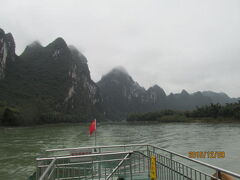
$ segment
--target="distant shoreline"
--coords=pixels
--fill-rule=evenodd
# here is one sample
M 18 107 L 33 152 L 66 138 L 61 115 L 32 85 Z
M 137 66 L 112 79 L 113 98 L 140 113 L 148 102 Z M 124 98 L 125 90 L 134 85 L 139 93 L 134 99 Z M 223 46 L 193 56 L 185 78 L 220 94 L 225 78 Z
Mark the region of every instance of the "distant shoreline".
M 228 124 L 234 123 L 239 124 L 240 122 L 239 120 L 227 118 L 215 118 L 217 119 L 211 118 L 197 118 L 199 119 L 191 118 L 187 118 L 184 120 L 177 120 L 179 119 L 171 120 L 162 120 L 156 121 L 152 120 L 148 121 L 131 121 L 121 120 L 123 121 L 106 120 L 100 121 L 98 122 L 99 126 L 103 125 L 120 124 L 135 124 L 139 125 L 144 124 L 148 124 L 175 123 L 184 123 L 188 124 L 197 123 L 211 124 L 216 123 L 225 123 L 223 124 L 230 123 Z M 41 124 L 29 125 L 11 126 L 5 126 L 1 125 L 0 128 L 23 128 L 40 127 L 51 126 L 76 126 L 74 125 L 82 126 L 80 125 L 88 126 L 90 122 L 91 121 L 87 122 L 65 122 L 67 123 L 61 122 L 57 123 Z

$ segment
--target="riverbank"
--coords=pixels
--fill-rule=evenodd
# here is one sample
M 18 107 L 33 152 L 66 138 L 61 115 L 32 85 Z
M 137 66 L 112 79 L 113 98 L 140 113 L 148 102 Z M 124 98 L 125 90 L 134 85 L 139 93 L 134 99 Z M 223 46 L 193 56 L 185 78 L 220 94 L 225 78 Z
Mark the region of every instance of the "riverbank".
M 136 121 L 152 121 L 173 122 L 190 122 L 194 121 L 213 122 L 217 122 L 221 121 L 226 122 L 240 122 L 240 102 L 236 103 L 232 103 L 224 105 L 216 104 L 212 104 L 200 107 L 196 107 L 196 109 L 189 111 L 164 110 L 153 112 L 142 113 L 138 113 L 132 114 L 128 116 L 127 121 L 131 122 Z
M 236 119 L 226 118 L 190 118 L 185 116 L 177 115 L 179 116 L 174 115 L 170 116 L 163 116 L 160 118 L 153 120 L 134 120 L 130 121 L 124 120 L 120 121 L 108 120 L 104 120 L 98 121 L 97 126 L 99 126 L 109 124 L 117 125 L 126 124 L 149 124 L 168 123 L 239 123 L 240 125 L 240 120 Z M 0 129 L 3 128 L 29 128 L 33 127 L 33 128 L 37 127 L 40 128 L 49 127 L 68 126 L 76 126 L 74 125 L 81 126 L 87 126 L 89 125 L 91 121 L 87 122 L 62 122 L 56 123 L 40 124 L 36 124 L 17 126 L 6 126 L 0 125 Z
M 128 121 L 126 122 L 133 123 L 137 123 L 135 124 L 142 123 L 146 124 L 157 123 L 239 123 L 240 125 L 240 120 L 236 119 L 228 118 L 191 118 L 183 116 L 164 116 L 156 120 L 148 120 L 146 121 L 142 120 L 138 120 Z
M 240 101 L 237 103 L 230 103 L 225 105 L 215 104 L 206 105 L 201 107 L 196 107 L 196 109 L 189 111 L 164 110 L 161 110 L 156 112 L 152 112 L 129 114 L 128 117 L 123 118 L 122 121 L 134 122 L 143 121 L 150 122 L 154 121 L 163 122 L 202 122 L 240 122 Z M 114 118 L 113 120 L 108 119 L 107 115 L 102 116 L 94 115 L 94 112 L 87 116 L 83 116 L 79 114 L 67 114 L 58 112 L 54 112 L 43 115 L 40 114 L 36 117 L 30 121 L 25 119 L 29 114 L 27 112 L 24 116 L 19 109 L 15 108 L 7 108 L 0 105 L 0 126 L 30 126 L 46 124 L 71 123 L 79 123 L 91 121 L 96 118 L 98 119 L 98 122 L 110 122 L 108 121 L 117 122 L 122 122 Z M 30 109 L 29 108 L 29 113 L 32 113 Z

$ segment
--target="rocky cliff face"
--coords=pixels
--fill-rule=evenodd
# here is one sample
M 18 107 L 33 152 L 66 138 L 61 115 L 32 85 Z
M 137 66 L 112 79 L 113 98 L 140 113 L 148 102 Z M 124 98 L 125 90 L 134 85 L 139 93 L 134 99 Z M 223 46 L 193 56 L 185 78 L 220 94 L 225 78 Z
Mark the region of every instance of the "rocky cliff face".
M 203 95 L 208 97 L 212 99 L 211 100 L 214 104 L 218 103 L 223 105 L 227 103 L 233 103 L 238 101 L 238 99 L 236 98 L 230 98 L 227 94 L 223 93 L 218 93 L 211 91 L 203 91 L 202 93 Z
M 210 92 L 198 92 L 190 94 L 185 90 L 177 94 L 172 93 L 167 96 L 163 89 L 157 85 L 155 85 L 146 90 L 142 87 L 122 68 L 115 68 L 107 74 L 96 84 L 91 79 L 86 57 L 73 46 L 68 46 L 63 38 L 58 38 L 48 45 L 44 47 L 37 41 L 27 46 L 24 51 L 20 56 L 16 56 L 14 39 L 10 33 L 6 34 L 0 28 L 0 114 L 9 106 L 12 107 L 8 112 L 11 123 L 20 124 L 52 123 L 61 122 L 78 122 L 104 116 L 109 119 L 114 120 L 124 119 L 131 113 L 157 111 L 165 109 L 186 110 L 190 110 L 196 107 L 212 103 L 223 103 L 237 101 L 237 99 L 229 98 L 226 94 Z
M 126 71 L 121 68 L 116 68 L 104 76 L 98 83 L 103 99 L 104 104 L 104 108 L 107 117 L 114 120 L 115 119 L 121 118 L 123 119 L 127 117 L 129 113 L 136 113 L 153 111 L 157 111 L 165 109 L 184 110 L 189 110 L 193 109 L 197 106 L 200 106 L 208 104 L 212 102 L 211 98 L 205 96 L 200 92 L 190 94 L 185 90 L 178 94 L 171 94 L 167 96 L 163 89 L 157 85 L 155 85 L 147 90 L 140 86 L 131 77 Z
M 12 34 L 10 33 L 5 34 L 5 33 L 1 28 L 0 31 L 0 80 L 3 79 L 4 79 L 5 75 L 6 66 L 12 62 L 14 62 L 15 58 L 15 43 Z
M 189 94 L 186 90 L 182 90 L 182 92 L 180 93 L 175 94 L 171 93 L 168 97 L 167 95 L 167 101 L 166 105 L 167 109 L 182 110 L 191 110 L 195 108 L 196 108 L 196 106 L 208 105 L 209 104 L 212 102 L 210 98 L 206 96 L 204 96 L 201 92 L 197 92 L 192 94 Z
M 56 109 L 67 112 L 88 113 L 96 111 L 96 107 L 101 103 L 101 98 L 99 94 L 98 88 L 94 82 L 91 79 L 86 57 L 78 51 L 75 47 L 67 45 L 65 41 L 61 38 L 57 38 L 57 39 L 45 47 L 43 47 L 38 43 L 35 42 L 27 47 L 23 53 L 20 57 L 26 69 L 26 67 L 32 71 L 31 75 L 27 75 L 32 78 L 34 77 L 36 82 L 42 86 L 47 85 L 49 89 L 47 94 L 59 99 L 56 104 Z M 58 92 L 52 90 L 54 87 Z M 40 91 L 37 88 L 36 91 Z M 43 95 L 46 92 L 42 92 Z
M 131 112 L 134 112 L 139 109 L 143 110 L 143 107 L 138 105 L 144 104 L 145 99 L 145 89 L 132 79 L 124 69 L 120 67 L 121 68 L 115 68 L 110 72 L 104 76 L 103 76 L 101 80 L 97 83 L 101 91 L 101 94 L 103 98 L 103 106 L 105 113 L 106 116 L 111 119 L 120 119 L 127 116 L 126 115 Z
M 142 87 L 135 81 L 132 78 L 123 68 L 114 68 L 114 69 L 104 76 L 103 76 L 101 80 L 97 83 L 100 89 L 101 94 L 103 98 L 103 109 L 104 107 L 106 117 L 107 117 L 113 120 L 121 119 L 125 119 L 129 113 L 135 113 L 153 111 L 163 109 L 165 108 L 166 99 L 166 95 L 163 89 L 156 85 L 146 90 Z
M 91 79 L 86 57 L 78 51 L 75 47 L 71 46 L 70 45 L 69 49 L 71 53 L 72 61 L 69 71 L 69 80 L 70 86 L 69 86 L 67 91 L 67 95 L 64 100 L 64 105 L 67 105 L 67 108 L 73 109 L 75 105 L 78 106 L 85 106 L 86 108 L 86 105 L 96 106 L 100 108 L 102 102 L 102 98 L 100 97 L 99 90 L 97 86 Z
M 167 97 L 165 92 L 162 88 L 157 85 L 155 85 L 151 87 L 146 91 L 147 100 L 150 111 L 156 111 L 161 109 L 165 109 L 167 101 Z
M 98 87 L 91 79 L 86 57 L 82 54 L 73 46 L 68 46 L 66 42 L 61 38 L 58 38 L 44 48 L 39 42 L 34 42 L 26 47 L 23 53 L 19 56 L 10 53 L 16 48 L 9 45 L 11 41 L 6 41 L 4 36 L 2 55 L 1 62 L 1 77 L 4 78 L 0 83 L 0 101 L 7 101 L 8 105 L 18 106 L 22 113 L 27 115 L 31 115 L 31 117 L 24 117 L 24 120 L 28 121 L 51 122 L 64 121 L 68 122 L 72 121 L 77 122 L 86 120 L 90 120 L 100 115 L 100 112 L 102 100 L 100 96 Z M 8 61 L 12 66 L 6 67 Z M 14 61 L 14 56 L 16 57 L 16 61 Z

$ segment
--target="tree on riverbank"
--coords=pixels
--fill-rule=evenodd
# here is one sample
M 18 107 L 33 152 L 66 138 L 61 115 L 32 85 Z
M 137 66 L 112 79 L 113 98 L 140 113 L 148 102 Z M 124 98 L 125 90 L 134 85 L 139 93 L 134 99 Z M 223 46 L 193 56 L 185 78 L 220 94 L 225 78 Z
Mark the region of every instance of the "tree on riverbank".
M 236 103 L 229 103 L 225 105 L 216 104 L 212 104 L 208 106 L 197 107 L 196 109 L 190 112 L 186 112 L 185 115 L 188 117 L 203 118 L 207 117 L 214 118 L 220 118 L 218 117 L 227 118 L 240 119 L 240 101 Z
M 212 104 L 200 107 L 196 107 L 196 109 L 192 111 L 187 111 L 183 112 L 171 110 L 166 110 L 155 112 L 151 112 L 140 114 L 131 114 L 127 119 L 127 121 L 190 121 L 193 119 L 202 119 L 207 118 L 214 119 L 219 118 L 236 120 L 240 120 L 240 101 L 236 103 L 229 103 L 225 105 L 216 104 Z
M 179 111 L 169 110 L 162 110 L 164 111 L 152 112 L 145 113 L 139 114 L 131 114 L 127 119 L 127 121 L 132 121 L 130 122 L 137 121 L 172 121 L 185 121 L 186 119 L 185 114 Z

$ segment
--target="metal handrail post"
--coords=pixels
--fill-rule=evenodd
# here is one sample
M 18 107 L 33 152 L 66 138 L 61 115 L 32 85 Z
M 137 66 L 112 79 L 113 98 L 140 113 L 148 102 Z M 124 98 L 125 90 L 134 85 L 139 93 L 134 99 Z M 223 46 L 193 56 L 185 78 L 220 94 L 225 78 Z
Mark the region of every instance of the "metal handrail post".
M 94 170 L 93 157 L 92 158 L 92 180 L 94 179 Z
M 98 165 L 98 168 L 99 180 L 101 179 L 101 159 L 102 159 L 100 155 L 99 159 L 100 158 Z M 101 148 L 99 148 L 99 154 L 101 154 Z
M 149 146 L 147 144 L 147 157 L 149 157 L 148 160 L 148 175 L 150 178 L 150 157 Z
M 132 180 L 132 159 L 131 161 L 132 157 L 129 158 L 130 166 L 130 180 Z
M 37 164 L 36 167 L 37 165 L 36 172 L 36 180 L 38 180 L 39 174 L 38 176 L 39 172 L 38 162 L 35 164 Z
M 173 174 L 172 161 L 172 153 L 170 153 L 170 162 L 171 160 L 170 165 L 171 169 L 170 178 L 172 180 Z
M 219 174 L 220 176 L 220 171 L 216 170 L 216 178 L 217 180 L 220 179 Z

